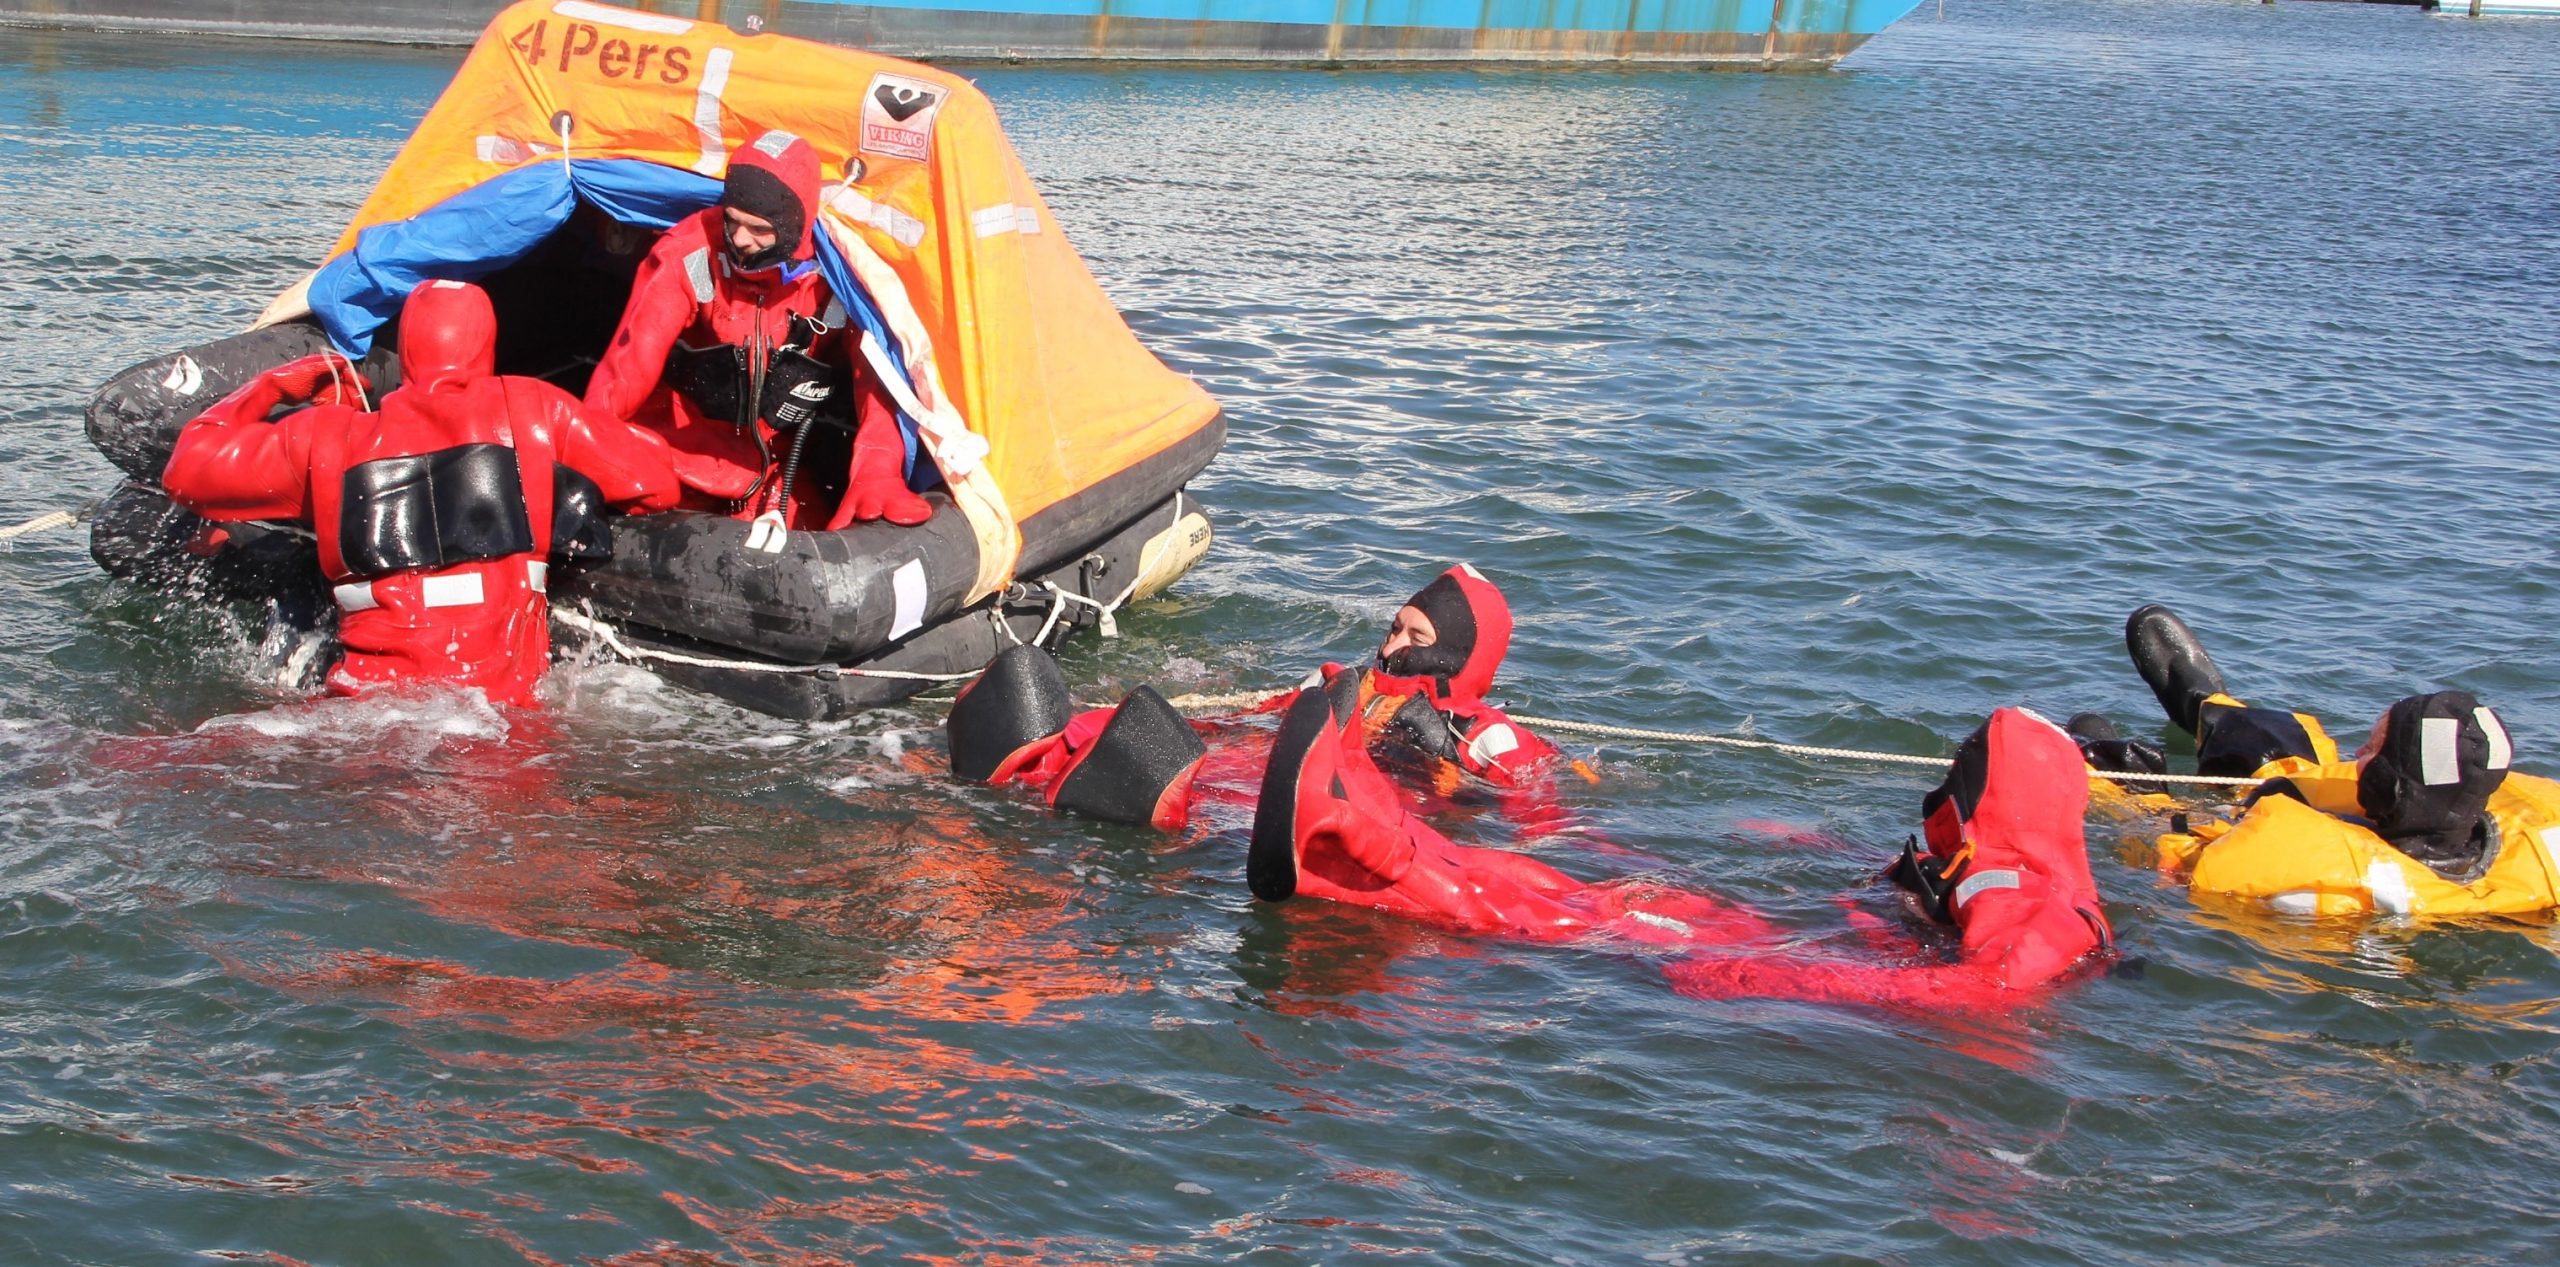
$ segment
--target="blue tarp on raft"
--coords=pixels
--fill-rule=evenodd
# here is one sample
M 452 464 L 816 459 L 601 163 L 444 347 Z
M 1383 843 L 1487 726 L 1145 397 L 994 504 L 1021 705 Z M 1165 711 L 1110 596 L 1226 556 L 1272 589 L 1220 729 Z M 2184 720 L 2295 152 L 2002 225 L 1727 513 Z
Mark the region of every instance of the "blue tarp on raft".
M 476 281 L 517 262 L 568 221 L 581 201 L 624 223 L 662 230 L 717 201 L 723 182 L 706 176 L 636 159 L 594 159 L 531 164 L 474 186 L 406 220 L 375 225 L 360 232 L 353 248 L 327 263 L 312 277 L 308 306 L 340 352 L 359 359 L 370 350 L 376 331 L 396 314 L 415 285 L 430 279 Z M 820 271 L 848 314 L 886 352 L 901 376 L 909 376 L 902 353 L 870 295 L 858 283 L 827 233 L 814 234 Z M 917 423 L 898 410 L 910 484 L 919 483 Z M 939 480 L 926 463 L 922 481 L 927 487 Z

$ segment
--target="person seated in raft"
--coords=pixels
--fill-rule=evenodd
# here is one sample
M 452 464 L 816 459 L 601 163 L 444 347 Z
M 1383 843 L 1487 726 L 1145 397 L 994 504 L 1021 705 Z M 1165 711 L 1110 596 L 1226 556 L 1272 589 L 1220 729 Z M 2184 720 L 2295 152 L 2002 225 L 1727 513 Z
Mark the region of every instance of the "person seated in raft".
M 1121 706 L 1077 714 L 1068 704 L 1064 676 L 1046 652 L 1017 646 L 1004 652 L 955 700 L 947 723 L 954 773 L 972 781 L 1031 785 L 1055 808 L 1173 831 L 1189 820 L 1192 780 L 1207 759 L 1257 760 L 1241 739 L 1212 754 L 1193 728 L 1149 686 L 1133 691 Z M 1499 588 L 1467 564 L 1458 564 L 1436 578 L 1396 611 L 1372 668 L 1350 675 L 1361 691 L 1362 734 L 1399 770 L 1417 770 L 1436 794 L 1448 795 L 1473 778 L 1496 788 L 1512 817 L 1532 829 L 1554 825 L 1553 771 L 1559 752 L 1483 699 L 1508 648 L 1512 619 Z M 1106 802 L 1064 784 L 1070 768 L 1091 758 L 1096 747 L 1114 753 L 1103 765 L 1134 764 L 1121 777 L 1149 780 Z M 1297 697 L 1294 690 L 1275 695 L 1252 712 L 1276 711 Z M 1310 678 L 1310 685 L 1345 673 L 1330 663 Z M 1098 766 L 1078 777 L 1082 789 L 1100 772 Z
M 2214 819 L 2165 834 L 2158 842 L 2158 867 L 2188 877 L 2191 892 L 2223 895 L 2298 914 L 2528 913 L 2560 907 L 2560 783 L 2510 770 L 2512 746 L 2499 716 L 2465 691 L 2450 690 L 2401 698 L 2379 717 L 2366 743 L 2345 761 L 2315 717 L 2249 705 L 2235 698 L 2193 631 L 2168 608 L 2140 608 L 2128 621 L 2127 640 L 2134 662 L 2172 722 L 2196 736 L 2200 772 L 2261 779 L 2234 819 Z
M 1926 851 L 1913 841 L 1885 872 L 1927 920 L 1956 929 L 1960 942 L 1953 961 L 1892 964 L 1795 949 L 1733 953 L 1733 947 L 1689 956 L 1665 969 L 1676 990 L 1704 998 L 1773 998 L 1938 1011 L 1992 1011 L 2026 1002 L 2112 950 L 2112 935 L 2090 870 L 2082 827 L 2091 781 L 2076 739 L 2028 709 L 2001 708 L 1961 743 L 1943 781 L 1921 800 Z M 1908 954 L 1924 946 L 1895 937 L 1869 916 L 1863 929 L 1871 949 Z
M 877 380 L 852 370 L 857 359 L 840 298 L 833 294 L 818 267 L 819 158 L 807 140 L 776 129 L 733 151 L 719 202 L 669 228 L 640 264 L 620 325 L 588 384 L 588 406 L 652 428 L 668 438 L 690 504 L 795 529 L 839 529 L 859 520 L 921 525 L 932 510 L 905 482 L 906 447 L 892 405 Z M 839 427 L 853 430 L 849 461 Z
M 496 329 L 491 303 L 478 286 L 431 280 L 412 290 L 398 326 L 402 385 L 365 412 L 354 365 L 327 352 L 270 369 L 184 426 L 162 480 L 172 500 L 212 520 L 299 520 L 315 529 L 321 570 L 335 586 L 345 656 L 326 677 L 330 692 L 349 696 L 403 683 L 431 682 L 481 688 L 492 702 L 528 705 L 548 662 L 547 560 L 609 555 L 608 507 L 642 512 L 670 509 L 680 493 L 667 445 L 658 435 L 584 409 L 575 398 L 537 379 L 492 374 Z M 290 403 L 309 405 L 270 423 L 269 413 Z

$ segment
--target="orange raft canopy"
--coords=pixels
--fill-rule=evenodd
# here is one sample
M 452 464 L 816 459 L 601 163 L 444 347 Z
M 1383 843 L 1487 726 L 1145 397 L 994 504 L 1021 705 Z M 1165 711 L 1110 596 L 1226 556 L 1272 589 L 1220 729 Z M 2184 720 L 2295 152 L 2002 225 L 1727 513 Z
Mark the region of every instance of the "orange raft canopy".
M 716 199 L 730 149 L 775 127 L 808 139 L 823 162 L 820 266 L 864 335 L 862 353 L 896 398 L 920 486 L 939 474 L 975 541 L 975 577 L 957 578 L 941 610 L 980 601 L 1077 544 L 1067 539 L 1026 559 L 1025 539 L 1114 528 L 1203 467 L 1224 439 L 1216 401 L 1141 346 L 1067 240 L 999 127 L 992 103 L 968 81 L 940 70 L 867 53 L 577 0 L 524 0 L 498 13 L 318 270 L 271 306 L 259 324 L 313 319 L 343 351 L 361 355 L 418 279 L 485 280 L 510 319 L 505 272 L 546 251 L 558 256 L 563 229 L 583 226 L 588 247 L 635 227 L 661 228 Z M 618 293 L 590 308 L 619 312 Z

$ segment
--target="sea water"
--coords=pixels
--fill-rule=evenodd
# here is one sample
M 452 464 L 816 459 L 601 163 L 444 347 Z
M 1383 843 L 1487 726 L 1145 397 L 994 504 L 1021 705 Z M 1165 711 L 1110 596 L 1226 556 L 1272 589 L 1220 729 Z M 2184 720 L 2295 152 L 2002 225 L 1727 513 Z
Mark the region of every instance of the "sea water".
M 2311 923 L 2194 906 L 2102 815 L 2089 834 L 2121 961 L 2010 1018 L 1961 1020 L 1679 997 L 1645 954 L 1471 938 L 1361 909 L 1249 901 L 1235 821 L 1176 838 L 1048 816 L 1022 796 L 951 784 L 931 701 L 820 727 L 753 717 L 609 664 L 562 669 L 539 715 L 436 695 L 391 705 L 295 701 L 251 681 L 246 623 L 106 581 L 65 531 L 21 539 L 0 569 L 0 1263 L 768 1264 L 834 1262 L 2523 1262 L 2560 1243 L 2555 935 L 2543 921 Z M 1498 579 L 1521 613 L 1500 699 L 1539 715 L 1935 755 L 1998 704 L 2099 711 L 2175 748 L 2119 642 L 2124 614 L 2154 600 L 2186 612 L 2246 696 L 2316 711 L 2351 736 L 2398 694 L 2461 685 L 2504 711 L 2524 769 L 2560 773 L 2560 681 L 2551 673 L 2560 276 L 2560 24 L 2455 20 L 2392 7 L 2159 0 L 1951 0 L 1821 75 L 991 68 L 977 73 L 1067 230 L 1143 339 L 1225 403 L 1232 440 L 1196 488 L 1222 535 L 1197 572 L 1063 657 L 1079 698 L 1274 687 L 1369 650 L 1397 600 L 1458 558 Z M 76 503 L 114 480 L 80 436 L 87 394 L 125 364 L 236 328 L 318 259 L 454 65 L 455 53 L 0 31 L 0 523 Z M 1583 877 L 1641 874 L 1750 903 L 1831 951 L 1849 911 L 1900 918 L 1875 871 L 1914 826 L 1927 769 L 1576 741 L 1603 781 L 1565 794 L 1580 829 L 1527 845 Z M 1500 814 L 1447 819 L 1461 840 L 1513 843 Z

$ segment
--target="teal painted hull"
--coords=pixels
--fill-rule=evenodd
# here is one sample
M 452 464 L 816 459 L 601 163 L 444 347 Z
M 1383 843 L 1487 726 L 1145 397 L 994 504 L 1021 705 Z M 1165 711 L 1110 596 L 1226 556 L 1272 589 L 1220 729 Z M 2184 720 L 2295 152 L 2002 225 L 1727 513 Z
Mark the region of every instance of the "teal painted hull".
M 1828 66 L 1916 6 L 1919 0 L 860 0 L 661 0 L 642 6 L 675 15 L 710 19 L 929 60 L 1163 60 L 1313 64 L 1382 63 L 1501 63 L 1682 64 L 1774 69 Z M 499 5 L 451 0 L 237 0 L 216 5 L 182 0 L 0 0 L 0 23 L 88 28 L 141 29 L 411 43 L 467 43 Z

